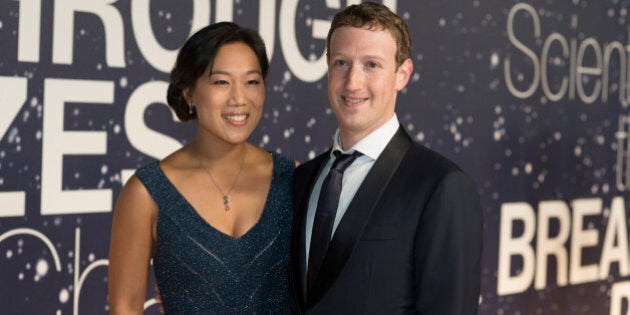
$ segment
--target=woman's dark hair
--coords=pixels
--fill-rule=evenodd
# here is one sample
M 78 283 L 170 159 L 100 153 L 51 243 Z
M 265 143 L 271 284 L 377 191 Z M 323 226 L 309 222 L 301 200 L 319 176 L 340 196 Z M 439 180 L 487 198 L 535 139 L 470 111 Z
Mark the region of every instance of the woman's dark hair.
M 268 72 L 269 63 L 264 42 L 258 33 L 252 29 L 244 28 L 232 22 L 219 22 L 205 27 L 191 36 L 179 51 L 175 65 L 170 74 L 170 82 L 167 93 L 167 103 L 175 112 L 178 117 L 182 122 L 197 118 L 196 111 L 189 113 L 189 106 L 183 95 L 184 90 L 194 88 L 197 79 L 203 75 L 207 69 L 212 67 L 216 56 L 220 48 L 226 44 L 238 42 L 242 42 L 251 48 L 257 57 L 264 80 Z

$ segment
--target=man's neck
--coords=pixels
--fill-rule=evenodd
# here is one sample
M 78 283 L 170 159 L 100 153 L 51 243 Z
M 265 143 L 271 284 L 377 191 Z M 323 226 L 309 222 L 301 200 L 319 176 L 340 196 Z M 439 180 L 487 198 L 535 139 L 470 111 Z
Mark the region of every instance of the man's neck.
M 346 151 L 350 149 L 359 142 L 389 122 L 393 118 L 393 114 L 392 116 L 385 120 L 379 124 L 367 129 L 359 131 L 345 130 L 339 127 L 339 134 L 341 145 L 343 150 Z

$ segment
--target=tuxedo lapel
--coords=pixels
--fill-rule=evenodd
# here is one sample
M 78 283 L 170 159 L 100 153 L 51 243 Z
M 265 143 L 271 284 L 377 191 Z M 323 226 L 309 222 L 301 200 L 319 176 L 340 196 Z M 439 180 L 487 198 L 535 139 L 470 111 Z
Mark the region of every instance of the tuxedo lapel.
M 294 213 L 294 222 L 291 245 L 293 281 L 296 298 L 300 305 L 305 305 L 306 301 L 306 261 L 305 242 L 306 222 L 309 200 L 314 186 L 318 176 L 329 157 L 330 149 L 323 154 L 320 155 L 310 162 L 303 164 L 296 172 L 294 180 L 297 182 L 293 185 L 294 193 L 294 199 L 296 210 Z
M 351 202 L 331 240 L 328 251 L 313 287 L 308 296 L 306 307 L 316 304 L 335 281 L 348 259 L 363 231 L 373 210 L 386 187 L 412 143 L 410 138 L 400 126 L 397 132 L 376 161 L 367 175 Z

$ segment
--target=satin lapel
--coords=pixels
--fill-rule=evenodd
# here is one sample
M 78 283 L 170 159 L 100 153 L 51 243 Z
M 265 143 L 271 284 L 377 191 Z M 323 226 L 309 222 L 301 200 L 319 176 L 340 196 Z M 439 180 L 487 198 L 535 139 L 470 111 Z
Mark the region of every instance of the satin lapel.
M 306 219 L 308 208 L 308 204 L 313 187 L 320 172 L 329 157 L 330 149 L 311 161 L 302 165 L 298 171 L 303 173 L 294 179 L 294 180 L 303 182 L 298 184 L 294 184 L 294 189 L 301 186 L 302 194 L 295 197 L 298 199 L 293 201 L 297 204 L 293 226 L 291 246 L 292 266 L 295 295 L 300 305 L 305 305 L 306 301 L 306 276 L 305 243 Z
M 400 126 L 397 132 L 376 161 L 353 198 L 334 235 L 316 281 L 307 300 L 307 308 L 317 303 L 332 285 L 345 265 L 362 233 L 374 208 L 386 187 L 412 143 L 411 139 Z

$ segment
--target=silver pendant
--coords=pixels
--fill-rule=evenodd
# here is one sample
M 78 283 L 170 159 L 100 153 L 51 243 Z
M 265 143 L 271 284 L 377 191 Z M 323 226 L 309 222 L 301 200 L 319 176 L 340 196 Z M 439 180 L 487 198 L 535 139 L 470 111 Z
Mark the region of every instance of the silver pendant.
M 228 195 L 224 195 L 223 198 L 224 203 L 225 207 L 225 211 L 229 211 L 230 210 L 229 199 Z

